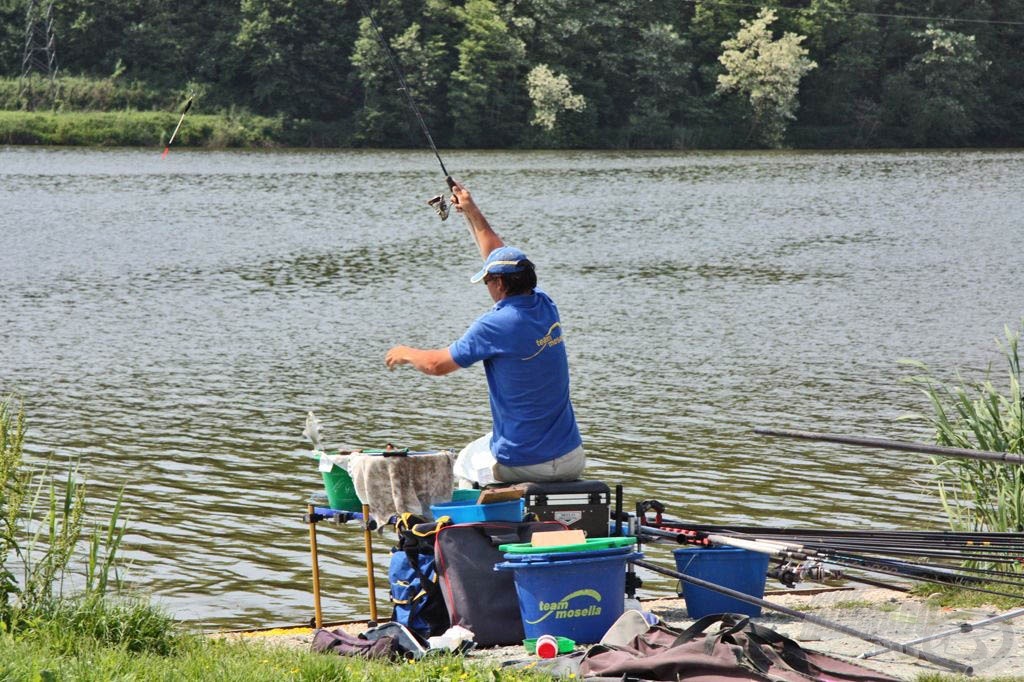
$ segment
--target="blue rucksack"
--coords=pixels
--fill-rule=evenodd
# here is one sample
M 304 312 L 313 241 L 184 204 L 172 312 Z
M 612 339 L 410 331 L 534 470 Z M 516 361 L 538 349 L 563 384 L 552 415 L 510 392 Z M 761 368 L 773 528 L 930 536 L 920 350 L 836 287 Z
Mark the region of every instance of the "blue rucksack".
M 444 633 L 450 626 L 448 613 L 438 580 L 434 557 L 434 542 L 439 529 L 451 522 L 446 516 L 434 522 L 426 522 L 423 518 L 407 513 L 402 515 L 396 523 L 398 543 L 392 550 L 388 574 L 390 585 L 390 599 L 394 606 L 391 620 L 400 623 L 424 639 Z

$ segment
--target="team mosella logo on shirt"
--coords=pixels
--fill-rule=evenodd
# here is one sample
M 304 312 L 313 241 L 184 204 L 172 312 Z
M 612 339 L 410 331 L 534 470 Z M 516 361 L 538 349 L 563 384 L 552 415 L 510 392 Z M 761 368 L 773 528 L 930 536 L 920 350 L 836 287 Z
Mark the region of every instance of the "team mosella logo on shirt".
M 530 360 L 536 357 L 547 348 L 556 346 L 564 341 L 564 337 L 562 335 L 560 322 L 554 322 L 551 326 L 545 336 L 538 338 L 535 342 L 539 349 L 536 353 L 521 359 L 526 360 Z

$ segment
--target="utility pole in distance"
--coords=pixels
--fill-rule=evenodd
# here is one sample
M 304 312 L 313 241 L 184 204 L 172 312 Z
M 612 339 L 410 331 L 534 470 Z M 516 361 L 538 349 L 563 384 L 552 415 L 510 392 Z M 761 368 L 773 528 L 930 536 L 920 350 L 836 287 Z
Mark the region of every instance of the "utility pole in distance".
M 44 74 L 49 81 L 49 98 L 52 104 L 56 94 L 56 84 L 55 79 L 57 71 L 53 10 L 54 0 L 43 3 L 32 0 L 28 0 L 27 5 L 25 39 L 19 93 L 19 98 L 24 101 L 28 109 L 34 109 L 39 103 L 31 95 L 30 79 L 33 73 Z

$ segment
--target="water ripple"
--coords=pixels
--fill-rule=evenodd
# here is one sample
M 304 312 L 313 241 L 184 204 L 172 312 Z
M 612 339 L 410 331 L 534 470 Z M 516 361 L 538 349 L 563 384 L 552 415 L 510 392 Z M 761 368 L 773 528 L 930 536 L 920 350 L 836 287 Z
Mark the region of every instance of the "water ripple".
M 123 488 L 129 529 L 124 546 L 132 564 L 128 577 L 181 617 L 201 624 L 238 627 L 307 620 L 312 615 L 306 501 L 323 486 L 301 434 L 305 412 L 316 410 L 331 446 L 458 447 L 490 428 L 485 382 L 479 366 L 437 380 L 382 365 L 390 344 L 445 347 L 491 304 L 484 290 L 467 282 L 479 265 L 460 217 L 441 223 L 424 203 L 442 184 L 429 154 L 404 152 L 180 152 L 165 160 L 143 151 L 0 148 L 0 236 L 0 392 L 18 391 L 26 398 L 32 461 L 50 458 L 58 475 L 78 461 L 101 520 Z M 900 379 L 899 358 L 914 357 L 941 369 L 979 369 L 999 360 L 993 339 L 1022 315 L 1012 262 L 1024 235 L 1024 155 L 1018 152 L 744 153 L 453 152 L 449 165 L 460 170 L 497 230 L 536 261 L 541 284 L 560 304 L 572 368 L 573 398 L 589 456 L 588 476 L 624 486 L 628 504 L 657 497 L 678 518 L 711 523 L 796 524 L 865 528 L 940 527 L 942 515 L 929 491 L 929 460 L 916 455 L 769 439 L 753 435 L 754 426 L 805 428 L 927 441 L 927 428 L 896 419 L 926 406 Z M 333 619 L 366 614 L 362 536 L 357 528 L 319 525 L 325 612 Z M 375 538 L 378 602 L 386 609 L 385 573 L 390 536 Z M 663 592 L 674 587 L 656 579 L 648 588 Z

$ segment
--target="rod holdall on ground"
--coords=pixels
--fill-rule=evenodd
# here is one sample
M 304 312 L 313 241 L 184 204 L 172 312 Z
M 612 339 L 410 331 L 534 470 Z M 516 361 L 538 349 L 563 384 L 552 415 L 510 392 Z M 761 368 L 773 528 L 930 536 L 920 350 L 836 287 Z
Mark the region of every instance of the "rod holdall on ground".
M 520 644 L 525 637 L 514 577 L 512 571 L 495 571 L 494 566 L 504 560 L 504 553 L 499 549 L 499 545 L 530 542 L 534 532 L 566 530 L 568 526 L 558 521 L 508 522 L 496 521 L 453 525 L 442 528 L 437 535 L 436 554 L 441 587 L 452 625 L 459 625 L 473 632 L 476 643 L 482 647 Z
M 392 549 L 388 575 L 390 586 L 389 596 L 394 606 L 391 620 L 400 623 L 417 635 L 424 639 L 441 634 L 450 627 L 448 612 L 439 586 L 434 553 L 435 540 L 439 530 L 451 522 L 447 516 L 432 522 L 406 512 L 400 516 L 395 525 L 399 543 Z
M 580 664 L 578 677 L 591 677 L 677 681 L 698 678 L 705 681 L 751 680 L 781 682 L 805 682 L 809 680 L 833 680 L 837 682 L 896 682 L 896 678 L 821 653 L 803 649 L 795 642 L 768 628 L 752 623 L 747 616 L 726 613 L 707 615 L 683 631 L 663 625 L 652 626 L 647 632 L 637 635 L 626 646 L 598 645 L 590 648 Z M 720 628 L 714 632 L 704 632 L 717 622 Z

